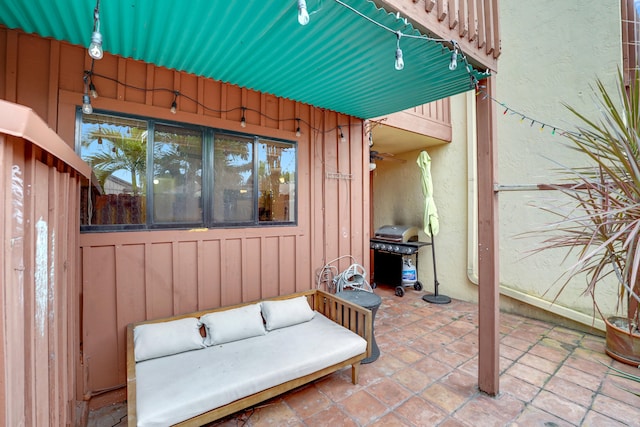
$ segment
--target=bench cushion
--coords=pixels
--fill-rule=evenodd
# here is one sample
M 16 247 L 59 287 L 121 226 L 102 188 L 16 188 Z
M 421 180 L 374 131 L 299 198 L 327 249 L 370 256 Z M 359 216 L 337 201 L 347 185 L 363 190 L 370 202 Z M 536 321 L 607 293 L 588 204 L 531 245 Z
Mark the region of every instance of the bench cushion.
M 134 337 L 135 359 L 137 362 L 153 358 L 163 357 L 177 353 L 203 348 L 205 346 L 203 338 L 200 333 L 200 322 L 195 316 L 182 319 L 136 326 L 134 330 Z
M 210 313 L 205 315 L 200 318 L 201 323 L 205 326 L 206 333 L 205 344 L 209 346 L 230 342 L 266 334 L 261 313 L 260 303 L 256 303 L 232 309 Z
M 176 423 L 266 389 L 312 373 L 366 352 L 367 343 L 364 339 L 316 312 L 312 320 L 289 327 L 273 330 L 264 335 L 161 358 L 147 360 L 136 364 L 137 389 L 137 417 L 139 426 L 164 426 Z
M 280 328 L 291 326 L 300 323 L 306 322 L 310 320 L 314 317 L 314 312 L 310 307 L 307 300 L 303 295 L 299 297 L 282 300 L 264 301 L 261 303 L 262 307 L 262 311 L 266 324 L 266 329 L 269 331 Z

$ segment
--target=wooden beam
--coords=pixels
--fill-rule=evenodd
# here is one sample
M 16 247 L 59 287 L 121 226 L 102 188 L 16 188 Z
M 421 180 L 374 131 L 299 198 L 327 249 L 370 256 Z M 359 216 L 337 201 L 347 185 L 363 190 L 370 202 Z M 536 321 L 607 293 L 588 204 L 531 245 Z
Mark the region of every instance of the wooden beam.
M 490 77 L 480 82 L 484 87 L 476 99 L 477 115 L 477 145 L 478 225 L 479 321 L 479 347 L 478 384 L 481 391 L 493 396 L 497 395 L 499 391 L 499 273 L 498 238 L 498 192 L 494 191 L 494 185 L 497 181 L 497 155 L 496 108 L 492 101 L 495 91 L 494 77 Z

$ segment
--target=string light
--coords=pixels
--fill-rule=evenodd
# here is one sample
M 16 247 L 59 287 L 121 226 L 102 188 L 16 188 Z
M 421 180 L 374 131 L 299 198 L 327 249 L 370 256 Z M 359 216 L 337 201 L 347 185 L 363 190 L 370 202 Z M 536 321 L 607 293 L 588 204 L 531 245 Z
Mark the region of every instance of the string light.
M 242 115 L 241 119 L 240 124 L 242 128 L 246 128 L 246 123 L 245 112 L 246 108 L 244 107 L 242 107 Z
M 404 67 L 403 53 L 400 47 L 400 40 L 402 36 L 402 32 L 398 31 L 396 33 L 397 40 L 396 41 L 395 65 L 395 69 L 399 71 L 403 69 Z
M 346 142 L 346 139 L 344 134 L 340 125 L 337 126 L 339 131 L 340 140 L 342 143 Z
M 300 123 L 300 119 L 298 118 L 296 118 L 297 122 L 296 135 L 296 137 L 300 137 L 301 135 Z
M 84 114 L 91 114 L 93 113 L 93 109 L 91 103 L 91 98 L 89 97 L 88 90 L 88 83 L 90 75 L 89 73 L 85 73 L 83 78 L 84 82 L 84 90 L 83 99 L 82 110 Z
M 91 42 L 89 46 L 88 51 L 90 57 L 96 60 L 102 59 L 103 55 L 102 42 L 102 36 L 100 32 L 99 4 L 99 0 L 97 0 L 95 9 L 94 10 L 94 23 L 93 30 L 91 38 Z
M 308 24 L 310 19 L 307 9 L 306 2 L 306 0 L 298 0 L 298 20 L 299 24 L 304 26 Z
M 175 103 L 177 108 L 177 97 L 179 96 L 188 100 L 193 103 L 210 112 L 218 114 L 225 114 L 240 110 L 242 111 L 241 126 L 243 121 L 246 123 L 245 112 L 250 111 L 265 118 L 270 121 L 276 122 L 297 121 L 296 136 L 299 129 L 301 133 L 301 124 L 307 126 L 311 131 L 321 133 L 331 133 L 339 129 L 340 134 L 344 137 L 342 130 L 343 127 L 362 126 L 360 122 L 352 124 L 338 125 L 332 128 L 322 129 L 317 128 L 311 125 L 311 123 L 299 117 L 287 118 L 279 118 L 270 116 L 261 111 L 243 106 L 240 106 L 227 109 L 217 109 L 209 107 L 198 100 L 178 91 L 168 88 L 163 87 L 149 88 L 137 86 L 103 74 L 96 73 L 90 70 L 86 70 L 84 80 L 87 84 L 93 77 L 108 80 L 124 87 L 143 92 L 168 92 L 174 94 L 174 98 L 172 105 Z
M 526 120 L 530 122 L 530 128 L 534 128 L 534 125 L 539 125 L 539 131 L 543 132 L 545 128 L 551 129 L 551 135 L 556 135 L 557 132 L 559 132 L 561 136 L 570 135 L 576 136 L 580 136 L 580 133 L 576 132 L 568 131 L 556 126 L 554 126 L 536 119 L 528 116 L 512 108 L 490 96 L 487 92 L 481 89 L 475 95 L 483 95 L 483 98 L 488 98 L 492 101 L 498 104 L 503 108 L 504 108 L 503 115 L 507 115 L 508 112 L 511 115 L 519 116 L 519 122 L 522 123 Z
M 419 35 L 403 33 L 392 29 L 376 21 L 349 5 L 340 0 L 334 0 L 335 2 L 370 22 L 387 31 L 395 34 L 397 38 L 395 57 L 395 66 L 396 70 L 402 70 L 404 67 L 403 53 L 399 46 L 399 42 L 401 37 L 431 41 L 441 43 L 451 43 L 454 47 L 449 65 L 449 69 L 453 71 L 457 69 L 458 56 L 465 65 L 470 78 L 470 89 L 477 87 L 478 81 L 471 71 L 473 71 L 464 53 L 457 42 L 458 41 L 435 38 L 420 34 Z M 405 18 L 401 18 L 399 12 L 396 12 L 396 19 L 403 22 L 406 27 L 409 21 Z
M 180 93 L 177 91 L 175 91 L 174 94 L 174 98 L 171 105 L 170 110 L 170 111 L 172 114 L 176 114 L 177 112 L 177 98 Z

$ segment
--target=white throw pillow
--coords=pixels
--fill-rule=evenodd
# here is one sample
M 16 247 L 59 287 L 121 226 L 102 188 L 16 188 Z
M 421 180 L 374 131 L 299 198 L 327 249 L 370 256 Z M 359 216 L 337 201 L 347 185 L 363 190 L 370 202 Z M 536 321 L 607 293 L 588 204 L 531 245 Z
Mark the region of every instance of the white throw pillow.
M 166 356 L 191 350 L 199 349 L 205 347 L 200 331 L 201 325 L 197 318 L 192 317 L 171 321 L 139 325 L 134 328 L 134 352 L 136 362 L 154 358 Z
M 305 296 L 302 296 L 284 300 L 266 301 L 262 301 L 262 312 L 266 322 L 266 328 L 268 331 L 293 325 L 306 322 L 312 319 L 315 313 L 310 307 Z
M 205 344 L 209 346 L 221 344 L 266 334 L 260 309 L 260 304 L 257 303 L 228 310 L 210 313 L 202 316 L 200 320 L 205 327 L 206 333 Z

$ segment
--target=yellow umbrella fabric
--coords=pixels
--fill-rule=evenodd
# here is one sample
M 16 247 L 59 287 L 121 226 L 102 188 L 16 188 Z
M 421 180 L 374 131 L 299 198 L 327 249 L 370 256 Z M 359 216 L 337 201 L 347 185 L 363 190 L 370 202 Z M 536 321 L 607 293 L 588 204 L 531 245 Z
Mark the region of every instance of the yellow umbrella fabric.
M 421 171 L 422 185 L 423 195 L 425 196 L 424 225 L 424 231 L 428 236 L 437 235 L 439 231 L 439 223 L 438 214 L 433 195 L 433 185 L 431 175 L 431 159 L 426 151 L 422 151 L 418 156 L 417 163 Z

